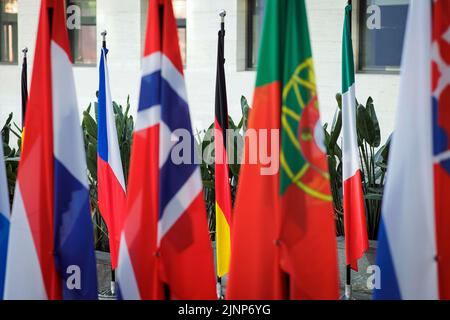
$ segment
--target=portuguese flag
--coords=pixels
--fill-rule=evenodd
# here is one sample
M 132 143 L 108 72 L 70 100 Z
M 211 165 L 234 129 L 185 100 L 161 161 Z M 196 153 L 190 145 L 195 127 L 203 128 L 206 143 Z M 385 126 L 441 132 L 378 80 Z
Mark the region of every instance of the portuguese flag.
M 337 299 L 339 295 L 335 222 L 333 212 L 328 169 L 323 139 L 323 129 L 321 124 L 305 4 L 305 0 L 267 0 L 255 92 L 245 145 L 245 149 L 233 219 L 232 251 L 227 298 L 232 299 Z M 250 161 L 257 146 L 258 150 L 258 162 Z M 267 153 L 272 161 L 268 162 L 266 158 L 261 158 L 261 154 Z M 254 140 L 256 130 L 259 142 Z
M 228 273 L 230 256 L 230 237 L 231 215 L 232 208 L 231 201 L 231 196 L 229 184 L 229 174 L 227 162 L 226 140 L 226 131 L 228 128 L 228 115 L 227 100 L 224 65 L 225 61 L 224 56 L 224 39 L 225 33 L 224 28 L 224 24 L 222 21 L 222 29 L 219 31 L 218 40 L 217 72 L 216 79 L 215 116 L 215 185 L 216 207 L 216 245 L 217 267 L 217 275 L 219 278 Z
M 343 35 L 342 64 L 342 97 L 343 105 L 342 109 L 343 119 L 343 156 L 343 190 L 345 241 L 346 255 L 346 264 L 352 266 L 350 267 L 358 272 L 358 261 L 364 254 L 368 247 L 368 241 L 365 212 L 361 179 L 361 175 L 356 122 L 355 74 L 354 73 L 354 64 L 350 25 L 351 25 L 351 12 L 352 8 L 349 4 L 345 10 L 345 15 Z

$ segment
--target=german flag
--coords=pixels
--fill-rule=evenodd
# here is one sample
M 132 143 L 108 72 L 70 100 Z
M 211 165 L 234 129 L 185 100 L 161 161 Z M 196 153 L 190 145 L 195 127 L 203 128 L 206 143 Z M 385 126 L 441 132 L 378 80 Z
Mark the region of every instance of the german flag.
M 216 207 L 216 245 L 217 267 L 217 276 L 220 278 L 228 273 L 230 256 L 230 242 L 231 212 L 232 208 L 231 201 L 231 196 L 229 184 L 229 171 L 227 161 L 227 146 L 226 131 L 228 128 L 228 115 L 227 100 L 224 65 L 225 64 L 224 53 L 224 39 L 225 33 L 224 26 L 224 22 L 221 22 L 221 29 L 218 34 L 218 45 L 217 68 L 215 102 L 215 185 Z

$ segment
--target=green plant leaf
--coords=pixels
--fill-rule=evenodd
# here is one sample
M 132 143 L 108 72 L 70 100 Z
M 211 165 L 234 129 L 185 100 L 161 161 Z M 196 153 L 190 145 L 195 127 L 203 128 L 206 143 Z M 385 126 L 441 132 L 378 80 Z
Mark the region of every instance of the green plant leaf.
M 374 193 L 369 193 L 364 195 L 364 199 L 368 200 L 372 200 L 381 201 L 382 199 L 382 194 Z
M 337 109 L 335 113 L 332 125 L 330 134 L 329 147 L 334 149 L 335 146 L 340 135 L 342 127 L 342 113 L 341 109 Z
M 246 98 L 243 96 L 241 96 L 241 103 L 242 119 L 243 125 L 242 123 L 243 132 L 245 133 L 247 130 L 248 118 L 250 110 L 250 108 Z
M 366 107 L 368 118 L 368 119 L 371 123 L 371 128 L 369 129 L 373 130 L 369 133 L 373 136 L 371 136 L 371 141 L 370 145 L 376 148 L 380 146 L 381 140 L 381 132 L 379 122 L 376 114 L 374 105 L 373 100 L 370 96 L 366 103 Z
M 83 114 L 83 124 L 85 128 L 87 133 L 92 137 L 96 139 L 97 139 L 97 123 L 88 112 L 84 111 Z
M 342 95 L 341 93 L 337 93 L 335 97 L 336 99 L 339 110 L 342 110 Z

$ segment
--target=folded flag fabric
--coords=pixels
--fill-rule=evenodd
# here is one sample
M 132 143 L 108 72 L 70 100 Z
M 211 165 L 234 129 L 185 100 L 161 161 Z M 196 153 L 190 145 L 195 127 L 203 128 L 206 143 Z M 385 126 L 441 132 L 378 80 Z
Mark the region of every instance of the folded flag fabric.
M 6 259 L 8 242 L 10 213 L 10 206 L 7 179 L 4 163 L 3 141 L 0 134 L 0 300 L 4 299 L 3 298 L 4 284 L 5 277 Z
M 195 141 L 192 133 L 181 59 L 177 36 L 177 30 L 171 0 L 150 0 L 149 5 L 146 40 L 142 65 L 142 76 L 140 97 L 132 150 L 127 198 L 127 214 L 120 243 L 117 277 L 120 297 L 125 299 L 216 299 L 213 253 L 209 238 L 205 207 L 203 197 L 200 169 L 195 163 Z M 175 161 L 172 151 L 182 144 L 188 145 L 183 151 L 183 161 Z
M 248 129 L 260 137 L 256 142 L 247 135 L 245 143 L 244 158 L 241 168 L 233 221 L 232 245 L 227 299 L 335 299 L 339 298 L 336 235 L 328 168 L 323 140 L 324 134 L 320 118 L 306 10 L 305 0 L 268 0 L 265 5 L 265 15 L 259 57 L 256 85 Z M 255 162 L 250 161 L 256 154 L 249 154 L 258 146 L 264 146 L 260 153 L 269 152 L 272 160 L 269 164 L 261 157 Z M 277 148 L 281 137 L 281 148 Z
M 348 5 L 345 10 L 342 57 L 342 122 L 343 136 L 342 140 L 343 150 L 342 158 L 343 160 L 343 197 L 345 237 L 346 265 L 350 265 L 353 270 L 358 271 L 358 261 L 364 254 L 368 247 L 368 240 L 365 211 L 361 179 L 360 160 L 358 146 L 358 142 L 356 120 L 356 112 L 355 81 L 353 51 L 350 26 L 351 24 L 351 14 L 352 6 Z
M 108 50 L 102 47 L 101 54 L 99 72 L 98 116 L 98 132 L 97 136 L 98 146 L 97 168 L 98 186 L 98 203 L 100 212 L 108 227 L 111 261 L 112 270 L 115 270 L 117 266 L 117 260 L 121 230 L 124 218 L 126 214 L 126 189 L 121 157 L 118 140 L 109 80 L 109 73 L 107 63 L 107 56 Z
M 432 90 L 433 132 L 434 176 L 434 190 L 436 221 L 436 227 L 438 262 L 439 298 L 445 300 L 450 300 L 450 240 L 448 231 L 450 230 L 450 198 L 447 191 L 450 190 L 450 1 L 446 0 L 438 0 L 433 2 L 432 27 Z
M 4 299 L 97 299 L 97 282 L 93 232 L 90 211 L 86 161 L 75 90 L 69 41 L 66 25 L 64 0 L 42 0 L 41 4 L 30 95 L 25 122 L 27 130 L 27 137 L 22 152 L 12 212 L 8 248 Z
M 448 234 L 450 227 L 450 207 L 448 197 L 450 182 L 449 152 L 450 122 L 450 77 L 448 71 L 450 60 L 448 55 L 450 24 L 450 6 L 448 1 L 442 0 L 432 1 L 412 0 L 410 4 L 402 58 L 400 90 L 395 129 L 392 142 L 384 196 L 377 254 L 377 263 L 381 272 L 381 287 L 374 292 L 375 299 L 450 299 L 450 248 Z
M 224 66 L 225 62 L 224 53 L 224 43 L 225 31 L 223 27 L 219 32 L 218 37 L 218 47 L 215 102 L 215 120 L 214 124 L 215 130 L 215 182 L 216 212 L 216 238 L 217 276 L 222 277 L 228 273 L 229 267 L 230 253 L 231 215 L 232 208 L 230 186 L 227 149 L 227 139 L 226 132 L 228 128 L 228 111 L 226 87 L 225 73 Z

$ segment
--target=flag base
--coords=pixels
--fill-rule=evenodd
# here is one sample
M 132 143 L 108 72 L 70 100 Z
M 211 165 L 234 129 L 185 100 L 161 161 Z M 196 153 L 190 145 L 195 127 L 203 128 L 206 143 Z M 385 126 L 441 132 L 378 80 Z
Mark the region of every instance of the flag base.
M 353 298 L 352 291 L 352 286 L 347 284 L 346 283 L 345 288 L 344 294 L 345 295 L 341 296 L 340 300 L 357 300 Z
M 217 293 L 217 297 L 219 300 L 223 300 L 224 299 L 224 295 L 223 295 L 221 279 L 218 279 L 216 286 Z

